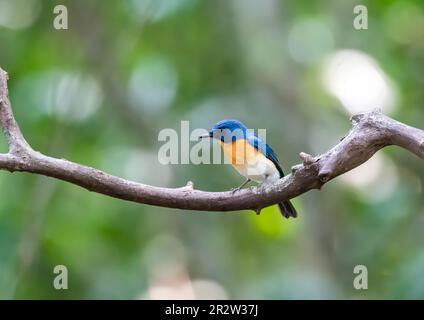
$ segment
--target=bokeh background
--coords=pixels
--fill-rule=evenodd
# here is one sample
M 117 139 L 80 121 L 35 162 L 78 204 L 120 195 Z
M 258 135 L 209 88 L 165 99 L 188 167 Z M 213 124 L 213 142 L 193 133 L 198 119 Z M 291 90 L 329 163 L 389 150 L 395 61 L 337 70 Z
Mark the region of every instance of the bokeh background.
M 299 161 L 299 151 L 318 154 L 333 146 L 350 128 L 349 117 L 354 112 L 377 109 L 410 125 L 424 128 L 424 7 L 421 0 L 393 1 L 164 0 L 85 1 L 0 0 L 0 66 L 10 73 L 9 87 L 13 109 L 23 132 L 34 148 L 52 156 L 67 158 L 133 180 L 158 186 L 179 187 L 191 179 L 197 188 L 212 191 L 228 190 L 244 180 L 229 165 L 161 165 L 158 160 L 158 132 L 165 128 L 180 129 L 180 120 L 189 120 L 191 128 L 208 128 L 222 118 L 239 118 L 250 128 L 266 128 L 268 141 L 276 151 L 286 171 Z M 299 219 L 282 220 L 276 207 L 266 208 L 259 217 L 252 212 L 220 213 L 189 212 L 130 203 L 89 192 L 70 184 L 31 174 L 0 172 L 0 298 L 83 299 L 232 298 L 267 299 L 322 298 L 351 299 L 424 298 L 424 203 L 423 190 L 424 168 L 421 160 L 404 150 L 390 147 L 377 154 L 367 163 L 330 183 L 320 191 L 312 191 L 293 200 L 299 212 Z M 55 30 L 53 8 L 58 3 L 68 7 L 69 30 Z M 68 290 L 54 290 L 53 267 L 64 264 L 69 271 Z M 355 30 L 353 9 L 358 3 L 368 7 L 368 30 Z M 368 267 L 368 290 L 355 290 L 353 269 L 357 264 Z M 5 139 L 0 137 L 0 150 L 7 152 Z

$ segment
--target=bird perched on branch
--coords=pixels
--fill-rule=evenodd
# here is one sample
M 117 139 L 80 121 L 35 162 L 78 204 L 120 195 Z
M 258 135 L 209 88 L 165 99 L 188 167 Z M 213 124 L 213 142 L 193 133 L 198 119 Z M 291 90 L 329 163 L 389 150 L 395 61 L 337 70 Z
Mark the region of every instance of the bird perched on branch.
M 251 181 L 262 183 L 271 183 L 276 181 L 284 176 L 283 170 L 282 170 L 278 159 L 275 153 L 269 145 L 259 137 L 252 132 L 241 122 L 237 120 L 230 120 L 226 119 L 216 123 L 210 131 L 208 135 L 202 136 L 199 138 L 205 138 L 209 137 L 217 140 L 221 146 L 225 157 L 230 161 L 232 165 L 240 174 L 246 178 L 246 181 L 237 188 L 232 191 L 235 192 Z M 278 204 L 280 211 L 285 218 L 297 217 L 297 213 L 289 199 Z

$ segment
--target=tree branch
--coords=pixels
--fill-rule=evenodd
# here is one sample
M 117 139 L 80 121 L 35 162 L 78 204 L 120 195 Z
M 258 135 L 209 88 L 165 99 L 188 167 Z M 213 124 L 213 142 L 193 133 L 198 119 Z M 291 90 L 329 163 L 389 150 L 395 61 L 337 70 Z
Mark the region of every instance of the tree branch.
M 6 72 L 0 68 L 0 123 L 9 145 L 9 153 L 16 154 L 25 149 L 30 148 L 28 144 L 25 140 L 15 120 L 10 104 L 8 92 L 7 85 L 8 76 Z
M 62 159 L 58 159 L 47 156 L 33 150 L 23 136 L 14 118 L 8 96 L 7 81 L 7 73 L 0 68 L 0 122 L 9 145 L 9 153 L 0 155 L 0 170 L 28 172 L 52 177 L 72 183 L 92 191 L 120 199 L 152 205 L 173 208 L 206 211 L 231 211 L 249 209 L 259 212 L 264 207 L 295 197 L 312 189 L 319 189 L 327 182 L 367 161 L 376 152 L 387 145 L 396 145 L 412 152 L 424 160 L 424 131 L 401 123 L 386 116 L 379 112 L 369 112 L 358 114 L 352 117 L 352 128 L 342 141 L 324 154 L 314 157 L 305 153 L 300 154 L 303 163 L 293 167 L 291 173 L 274 184 L 245 189 L 235 192 L 207 192 L 194 189 L 191 182 L 180 188 L 164 188 L 147 185 L 127 180 L 114 176 L 93 168 Z

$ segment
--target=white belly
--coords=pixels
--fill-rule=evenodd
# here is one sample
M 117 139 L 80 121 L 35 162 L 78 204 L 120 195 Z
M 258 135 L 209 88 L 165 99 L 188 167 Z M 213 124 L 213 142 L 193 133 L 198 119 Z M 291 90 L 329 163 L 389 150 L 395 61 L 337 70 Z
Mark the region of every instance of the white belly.
M 272 182 L 278 180 L 280 177 L 279 173 L 275 166 L 271 161 L 261 154 L 259 155 L 255 161 L 248 161 L 246 165 L 233 165 L 236 170 L 242 175 L 247 178 L 257 182 Z

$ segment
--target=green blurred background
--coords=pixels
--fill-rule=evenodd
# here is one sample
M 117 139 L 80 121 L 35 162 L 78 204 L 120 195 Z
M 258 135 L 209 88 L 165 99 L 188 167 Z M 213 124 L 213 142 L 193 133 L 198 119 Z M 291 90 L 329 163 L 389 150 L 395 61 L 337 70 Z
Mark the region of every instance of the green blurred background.
M 179 187 L 191 179 L 197 188 L 212 191 L 228 190 L 244 180 L 229 165 L 161 165 L 158 161 L 158 132 L 165 128 L 180 129 L 180 120 L 189 120 L 191 128 L 208 128 L 222 118 L 239 118 L 250 128 L 266 128 L 268 141 L 276 151 L 286 171 L 299 161 L 299 151 L 318 154 L 333 146 L 350 128 L 349 117 L 352 113 L 378 108 L 390 116 L 414 126 L 424 128 L 424 7 L 421 1 L 389 1 L 169 0 L 85 1 L 0 0 L 0 66 L 10 74 L 9 88 L 13 109 L 23 132 L 34 148 L 47 154 L 86 164 L 129 179 L 158 186 Z M 423 190 L 424 168 L 421 160 L 404 150 L 390 147 L 380 152 L 364 165 L 326 185 L 321 191 L 312 191 L 293 200 L 299 212 L 299 219 L 283 220 L 275 206 L 265 209 L 259 217 L 252 212 L 222 213 L 189 212 L 130 203 L 96 194 L 67 183 L 32 174 L 0 172 L 0 298 L 119 299 L 182 298 L 247 298 L 251 299 L 338 298 L 361 299 L 424 298 L 424 203 Z M 53 8 L 58 3 L 68 7 L 69 30 L 53 29 Z M 368 7 L 368 30 L 355 30 L 353 9 L 358 3 Z M 368 290 L 354 290 L 355 265 L 367 265 L 369 279 Z M 69 275 L 68 290 L 54 290 L 55 265 L 66 265 Z M 5 139 L 0 137 L 0 151 L 7 152 Z

